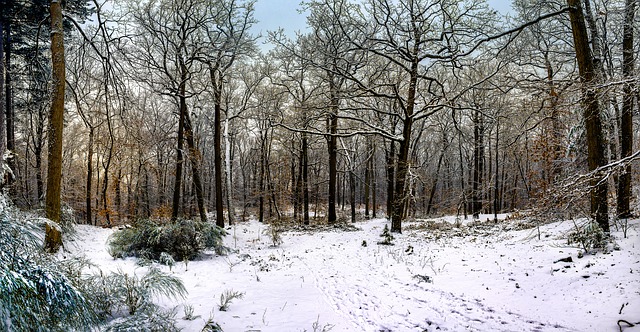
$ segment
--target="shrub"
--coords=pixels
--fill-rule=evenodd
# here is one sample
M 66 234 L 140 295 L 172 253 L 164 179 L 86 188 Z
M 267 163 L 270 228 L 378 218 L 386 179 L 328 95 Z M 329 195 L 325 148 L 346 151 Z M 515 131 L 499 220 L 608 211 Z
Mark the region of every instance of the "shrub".
M 607 239 L 605 234 L 601 227 L 597 223 L 593 221 L 589 221 L 585 224 L 578 226 L 576 223 L 574 232 L 569 233 L 568 240 L 568 244 L 579 244 L 583 250 L 587 253 L 597 248 L 605 248 Z
M 269 224 L 268 228 L 263 231 L 264 234 L 269 236 L 269 237 L 272 242 L 273 247 L 277 247 L 283 243 L 283 238 L 282 240 L 281 234 L 283 231 L 283 226 L 281 221 L 277 220 L 271 220 Z
M 227 250 L 223 245 L 223 236 L 227 235 L 223 229 L 211 223 L 188 220 L 180 220 L 162 225 L 152 220 L 141 220 L 132 227 L 115 232 L 109 239 L 108 250 L 112 257 L 119 258 L 132 256 L 145 259 L 160 260 L 162 253 L 168 254 L 176 261 L 181 261 L 193 259 L 205 249 L 214 249 L 218 254 L 222 254 Z
M 141 277 L 134 274 L 130 275 L 120 270 L 107 276 L 107 283 L 112 290 L 113 302 L 119 306 L 123 306 L 127 308 L 130 315 L 134 315 L 141 309 L 153 304 L 152 301 L 153 297 L 161 295 L 171 298 L 177 299 L 186 297 L 187 292 L 185 287 L 180 279 L 169 274 L 163 272 L 156 268 L 151 268 L 148 273 Z
M 64 275 L 60 263 L 51 256 L 44 254 L 42 247 L 43 240 L 42 223 L 29 220 L 21 213 L 13 208 L 7 199 L 0 193 L 0 331 L 52 331 L 87 330 L 97 325 L 98 321 L 90 303 L 72 284 L 71 279 Z
M 136 332 L 140 331 L 157 332 L 176 332 L 180 331 L 175 318 L 176 314 L 176 310 L 163 310 L 156 306 L 149 306 L 133 315 L 116 319 L 106 329 L 107 332 Z

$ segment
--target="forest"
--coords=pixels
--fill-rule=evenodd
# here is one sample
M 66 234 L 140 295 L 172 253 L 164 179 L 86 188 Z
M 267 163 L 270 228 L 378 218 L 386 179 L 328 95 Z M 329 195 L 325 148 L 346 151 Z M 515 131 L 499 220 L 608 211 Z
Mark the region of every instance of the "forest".
M 352 231 L 383 233 L 382 246 L 398 243 L 408 256 L 434 240 L 499 236 L 503 232 L 534 232 L 540 242 L 544 234 L 576 245 L 581 256 L 620 252 L 631 255 L 617 263 L 639 274 L 635 244 L 639 211 L 639 70 L 635 60 L 640 54 L 638 0 L 512 0 L 510 12 L 498 11 L 485 0 L 305 0 L 293 3 L 306 18 L 305 30 L 257 31 L 256 0 L 0 0 L 0 150 L 2 156 L 0 253 L 0 330 L 29 331 L 46 316 L 42 331 L 106 327 L 109 331 L 172 330 L 168 311 L 156 327 L 136 325 L 132 321 L 149 323 L 160 308 L 148 298 L 184 298 L 188 292 L 171 267 L 179 262 L 198 271 L 204 255 L 226 257 L 230 274 L 237 263 L 260 282 L 256 267 L 281 270 L 255 258 L 261 248 L 238 249 L 238 239 L 267 242 L 272 250 L 288 245 L 302 247 L 336 231 L 344 243 L 357 242 L 360 251 L 377 245 L 361 235 L 346 236 Z M 103 279 L 84 273 L 96 266 L 70 253 L 94 250 L 84 240 L 98 236 L 113 259 L 144 258 L 147 274 L 139 280 L 119 269 Z M 98 301 L 100 292 L 138 282 L 145 291 L 139 302 Z M 357 323 L 352 330 L 400 331 L 436 329 L 422 317 L 420 322 L 383 325 L 383 319 Z M 640 301 L 631 303 L 635 317 L 619 319 L 613 330 L 633 327 L 640 314 Z M 429 268 L 430 275 L 411 273 L 425 283 L 446 269 L 424 261 L 411 263 Z M 283 330 L 330 331 L 317 320 Z M 525 330 L 529 327 L 481 325 L 470 330 Z M 220 312 L 225 300 L 242 300 L 243 292 L 222 293 Z M 202 332 L 223 330 L 211 316 Z M 629 281 L 627 295 L 640 295 L 639 282 Z M 554 328 L 573 332 L 587 327 L 562 323 Z M 409 258 L 387 251 L 398 263 L 409 264 Z M 439 322 L 436 326 L 456 330 L 467 327 Z M 412 238 L 417 232 L 428 233 L 427 240 Z M 365 254 L 354 252 L 352 259 L 362 262 Z M 285 262 L 284 252 L 269 261 Z M 551 327 L 540 317 L 540 331 Z M 326 294 L 337 307 L 345 304 Z M 195 330 L 195 325 L 179 325 L 182 329 Z M 304 264 L 321 264 L 322 257 Z M 350 331 L 344 324 L 335 328 Z

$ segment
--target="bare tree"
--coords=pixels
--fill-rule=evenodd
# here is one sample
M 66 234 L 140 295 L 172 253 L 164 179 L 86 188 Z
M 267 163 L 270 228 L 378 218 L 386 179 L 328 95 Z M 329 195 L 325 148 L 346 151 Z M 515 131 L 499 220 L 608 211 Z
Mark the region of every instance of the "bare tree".
M 633 152 L 633 113 L 635 96 L 633 91 L 634 85 L 633 81 L 635 60 L 634 57 L 634 19 L 637 0 L 625 0 L 625 17 L 623 25 L 622 55 L 623 55 L 622 73 L 625 81 L 623 89 L 623 100 L 620 129 L 621 158 L 629 157 Z M 618 218 L 629 218 L 631 215 L 630 202 L 632 194 L 631 185 L 632 167 L 630 163 L 620 176 L 617 189 L 617 212 Z
M 255 22 L 253 16 L 254 0 L 224 0 L 208 7 L 208 14 L 209 20 L 205 30 L 207 46 L 200 55 L 199 60 L 207 65 L 213 98 L 214 108 L 214 155 L 216 218 L 216 224 L 224 228 L 224 217 L 222 167 L 222 129 L 223 93 L 224 84 L 230 69 L 237 60 L 253 52 L 255 47 L 255 39 L 248 31 Z
M 197 0 L 168 1 L 158 1 L 152 0 L 136 8 L 134 15 L 135 19 L 141 30 L 138 43 L 140 49 L 136 59 L 145 70 L 138 78 L 162 94 L 170 96 L 176 101 L 178 108 L 178 128 L 176 158 L 176 167 L 173 198 L 172 203 L 172 219 L 176 219 L 179 215 L 184 161 L 183 146 L 185 139 L 188 147 L 187 151 L 192 168 L 192 175 L 200 219 L 206 221 L 206 210 L 199 168 L 201 158 L 199 150 L 195 144 L 194 133 L 187 104 L 187 100 L 199 91 L 188 90 L 187 87 L 194 74 L 201 70 L 197 59 L 202 53 L 203 43 L 202 32 L 208 19 L 207 9 L 204 2 Z
M 582 86 L 582 98 L 583 116 L 585 120 L 588 150 L 588 162 L 589 170 L 592 171 L 607 164 L 604 145 L 604 140 L 600 115 L 600 109 L 596 87 L 596 75 L 592 51 L 589 45 L 589 39 L 582 7 L 579 0 L 566 0 L 570 8 L 569 15 L 572 28 L 576 57 L 580 73 L 580 78 Z M 595 175 L 591 181 L 591 215 L 600 226 L 605 233 L 609 233 L 608 204 L 608 183 L 602 175 Z

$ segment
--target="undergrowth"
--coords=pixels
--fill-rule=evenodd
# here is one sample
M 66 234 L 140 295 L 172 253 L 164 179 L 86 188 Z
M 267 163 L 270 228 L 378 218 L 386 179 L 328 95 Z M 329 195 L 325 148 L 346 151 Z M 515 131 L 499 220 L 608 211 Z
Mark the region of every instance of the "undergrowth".
M 224 254 L 228 249 L 223 246 L 223 237 L 227 234 L 225 230 L 211 223 L 188 220 L 183 220 L 167 223 L 151 220 L 140 220 L 134 226 L 113 233 L 108 242 L 108 250 L 113 258 L 134 257 L 165 262 L 172 262 L 164 255 L 170 255 L 174 261 L 182 261 L 195 259 L 203 250 L 213 249 L 219 254 Z

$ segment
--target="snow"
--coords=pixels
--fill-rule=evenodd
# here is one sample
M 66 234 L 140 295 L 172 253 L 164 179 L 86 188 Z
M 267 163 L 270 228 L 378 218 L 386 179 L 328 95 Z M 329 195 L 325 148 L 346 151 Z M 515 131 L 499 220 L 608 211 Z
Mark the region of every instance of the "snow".
M 620 331 L 616 323 L 621 319 L 634 323 L 640 321 L 640 220 L 632 220 L 627 240 L 614 228 L 612 233 L 621 250 L 578 257 L 579 248 L 567 245 L 567 233 L 575 226 L 570 220 L 541 226 L 539 241 L 537 229 L 518 230 L 518 223 L 502 215 L 498 224 L 469 222 L 460 229 L 453 227 L 455 217 L 405 223 L 402 234 L 394 234 L 393 246 L 377 245 L 386 220 L 378 219 L 355 223 L 357 230 L 349 231 L 327 227 L 291 230 L 282 234 L 283 244 L 274 248 L 264 230 L 268 227 L 254 220 L 231 227 L 224 243 L 236 252 L 224 257 L 209 253 L 199 260 L 187 263 L 177 262 L 171 271 L 183 280 L 190 294 L 182 303 L 160 298 L 160 304 L 167 308 L 178 307 L 179 326 L 186 331 L 200 331 L 211 316 L 226 331 L 342 331 Z M 68 247 L 73 254 L 84 255 L 104 270 L 142 273 L 145 269 L 136 265 L 134 259 L 112 259 L 106 251 L 106 240 L 113 230 L 78 225 L 78 238 Z M 218 310 L 220 295 L 227 290 L 243 292 L 245 297 L 232 301 L 227 312 Z M 197 319 L 191 321 L 182 319 L 184 305 L 192 305 Z M 623 331 L 640 331 L 637 326 Z M 570 257 L 570 262 L 559 261 Z

